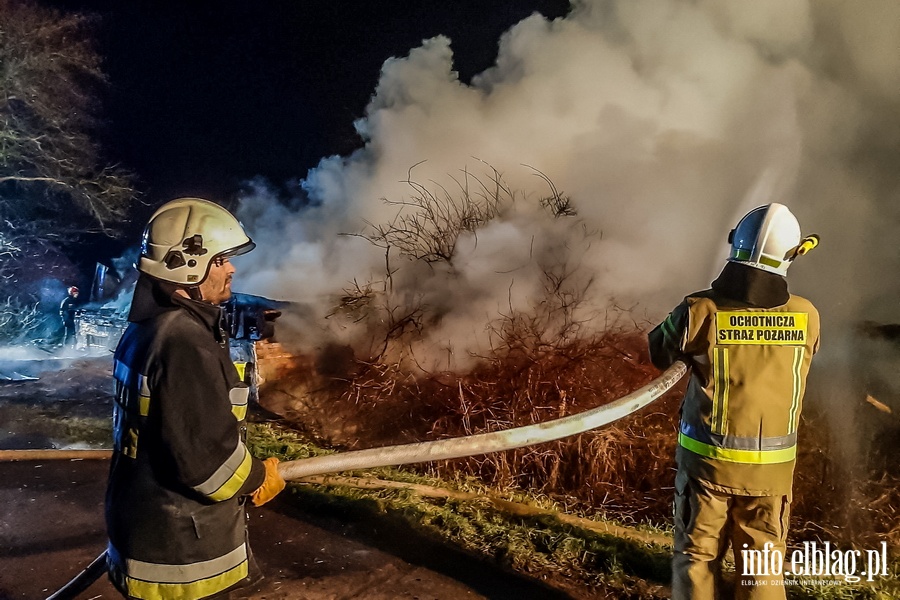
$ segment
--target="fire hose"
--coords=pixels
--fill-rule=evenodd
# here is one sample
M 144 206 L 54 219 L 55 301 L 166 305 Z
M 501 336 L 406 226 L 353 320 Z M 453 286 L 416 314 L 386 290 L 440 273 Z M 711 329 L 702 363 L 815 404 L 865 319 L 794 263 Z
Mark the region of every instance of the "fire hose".
M 279 463 L 279 472 L 286 481 L 295 480 L 305 476 L 371 468 L 459 458 L 508 450 L 556 440 L 603 426 L 628 415 L 648 405 L 674 386 L 688 370 L 684 362 L 677 361 L 660 376 L 645 386 L 617 400 L 584 412 L 550 421 L 511 429 L 462 437 L 318 456 L 301 460 Z
M 454 438 L 326 455 L 279 463 L 279 472 L 286 481 L 298 480 L 304 477 L 346 471 L 459 458 L 502 451 L 553 441 L 595 429 L 629 415 L 652 403 L 675 385 L 688 372 L 685 362 L 677 361 L 658 377 L 645 386 L 610 403 L 573 415 L 541 423 L 499 431 Z M 86 569 L 55 593 L 46 600 L 73 600 L 105 572 L 106 554 L 104 550 Z

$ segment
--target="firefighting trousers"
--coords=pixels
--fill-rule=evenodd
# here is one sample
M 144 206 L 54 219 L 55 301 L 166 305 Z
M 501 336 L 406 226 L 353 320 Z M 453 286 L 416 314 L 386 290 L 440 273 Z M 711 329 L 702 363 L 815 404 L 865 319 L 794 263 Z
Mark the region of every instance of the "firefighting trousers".
M 672 567 L 673 577 L 672 584 L 673 600 L 714 600 L 718 598 L 732 597 L 738 600 L 784 600 L 786 596 L 782 573 L 783 563 L 776 560 L 785 556 L 790 504 L 788 496 L 745 496 L 725 494 L 709 489 L 680 471 L 677 477 L 674 512 L 675 548 Z M 734 552 L 735 562 L 734 593 L 726 595 L 721 589 L 720 574 L 721 562 L 730 542 Z

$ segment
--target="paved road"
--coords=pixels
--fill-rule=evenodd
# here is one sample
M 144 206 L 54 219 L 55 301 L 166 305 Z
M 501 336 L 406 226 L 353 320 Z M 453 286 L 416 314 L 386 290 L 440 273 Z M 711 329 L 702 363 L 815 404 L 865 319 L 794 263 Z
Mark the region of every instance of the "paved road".
M 396 524 L 360 521 L 349 515 L 310 513 L 282 496 L 260 509 L 251 509 L 250 542 L 267 579 L 254 597 L 263 600 L 307 599 L 312 600 L 475 600 L 479 599 L 562 600 L 571 597 L 537 582 L 499 571 L 489 565 L 425 539 Z M 104 460 L 0 462 L 0 600 L 41 600 L 67 582 L 105 548 L 102 505 L 108 462 Z M 93 600 L 120 597 L 104 576 L 80 597 Z

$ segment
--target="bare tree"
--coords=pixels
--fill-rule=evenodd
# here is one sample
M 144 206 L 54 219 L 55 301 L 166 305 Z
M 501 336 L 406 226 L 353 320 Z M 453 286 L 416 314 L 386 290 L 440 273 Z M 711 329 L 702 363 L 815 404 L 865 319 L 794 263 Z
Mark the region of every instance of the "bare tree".
M 40 219 L 55 221 L 61 230 L 73 215 L 86 215 L 95 226 L 106 229 L 124 215 L 134 194 L 128 175 L 122 170 L 103 164 L 99 146 L 93 136 L 97 124 L 97 93 L 106 81 L 90 35 L 91 18 L 78 14 L 67 14 L 19 0 L 0 0 L 0 208 L 3 218 L 10 221 Z
M 39 272 L 46 277 L 51 275 L 54 260 L 58 263 L 66 246 L 84 239 L 85 234 L 113 234 L 117 224 L 126 214 L 135 193 L 128 172 L 104 162 L 96 136 L 99 125 L 99 94 L 107 83 L 91 35 L 93 19 L 84 15 L 65 13 L 24 0 L 0 0 L 0 301 L 0 307 L 27 306 L 35 302 L 22 282 Z M 12 326 L 18 320 L 0 321 Z

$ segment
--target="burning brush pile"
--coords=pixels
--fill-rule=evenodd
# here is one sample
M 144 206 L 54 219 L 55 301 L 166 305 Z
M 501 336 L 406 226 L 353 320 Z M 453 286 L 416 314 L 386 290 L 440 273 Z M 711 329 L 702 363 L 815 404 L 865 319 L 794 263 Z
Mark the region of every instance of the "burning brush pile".
M 341 400 L 363 414 L 364 423 L 378 422 L 377 413 L 389 406 L 391 430 L 403 423 L 404 438 L 421 440 L 466 436 L 540 423 L 582 412 L 616 399 L 648 383 L 658 373 L 649 363 L 641 334 L 608 333 L 590 341 L 580 340 L 562 347 L 535 348 L 525 344 L 504 349 L 463 376 L 446 373 L 421 377 L 401 376 L 398 370 L 366 364 L 348 385 Z M 620 518 L 661 520 L 671 504 L 677 399 L 672 394 L 623 423 L 557 441 L 514 450 L 431 464 L 430 473 L 441 477 L 456 474 L 471 475 L 495 487 L 519 489 L 550 496 L 565 503 L 576 502 Z
M 269 378 L 261 398 L 266 407 L 289 418 L 314 439 L 336 448 L 359 449 L 493 432 L 547 421 L 589 410 L 636 390 L 659 375 L 647 356 L 646 326 L 635 323 L 629 310 L 589 308 L 594 277 L 576 253 L 588 251 L 593 233 L 580 222 L 570 201 L 546 178 L 552 194 L 525 209 L 496 173 L 488 185 L 461 185 L 462 199 L 435 194 L 410 180 L 414 197 L 399 204 L 399 217 L 360 236 L 384 252 L 384 274 L 346 291 L 329 318 L 345 323 L 343 342 L 321 345 L 315 359 L 308 353 L 295 358 L 294 367 Z M 654 404 L 609 426 L 561 440 L 520 449 L 415 467 L 437 477 L 473 476 L 495 488 L 545 496 L 582 512 L 633 523 L 670 524 L 674 481 L 674 456 L 682 383 Z M 894 548 L 900 546 L 898 469 L 881 449 L 851 462 L 842 457 L 819 401 L 809 393 L 804 411 L 792 515 L 794 539 L 820 539 L 842 544 L 870 544 L 886 539 Z M 467 361 L 447 367 L 434 359 L 434 341 L 449 330 L 455 314 L 441 302 L 474 278 L 464 271 L 465 254 L 492 248 L 488 235 L 499 222 L 515 222 L 517 211 L 544 211 L 543 223 L 522 258 L 516 285 L 531 273 L 529 300 L 516 304 L 510 281 L 508 308 L 492 314 L 480 328 L 488 337 L 487 351 L 466 353 Z M 884 448 L 888 434 L 873 442 L 872 448 Z
M 540 348 L 522 346 L 506 348 L 465 374 L 412 374 L 396 363 L 354 361 L 352 371 L 338 378 L 316 376 L 314 363 L 306 363 L 269 384 L 262 401 L 269 406 L 280 398 L 279 412 L 285 412 L 302 430 L 330 446 L 357 449 L 486 433 L 552 420 L 603 405 L 643 386 L 659 374 L 649 361 L 643 331 L 610 332 L 563 346 Z M 649 522 L 663 527 L 670 522 L 675 463 L 674 458 L 679 404 L 685 381 L 649 407 L 608 426 L 569 438 L 515 450 L 411 467 L 432 476 L 450 479 L 471 475 L 492 487 L 543 495 L 578 510 L 629 523 Z M 817 539 L 834 543 L 872 545 L 885 539 L 893 547 L 900 547 L 900 472 L 887 453 L 896 438 L 897 427 L 874 438 L 864 466 L 844 467 L 826 419 L 813 398 L 806 399 L 792 509 L 792 538 Z

